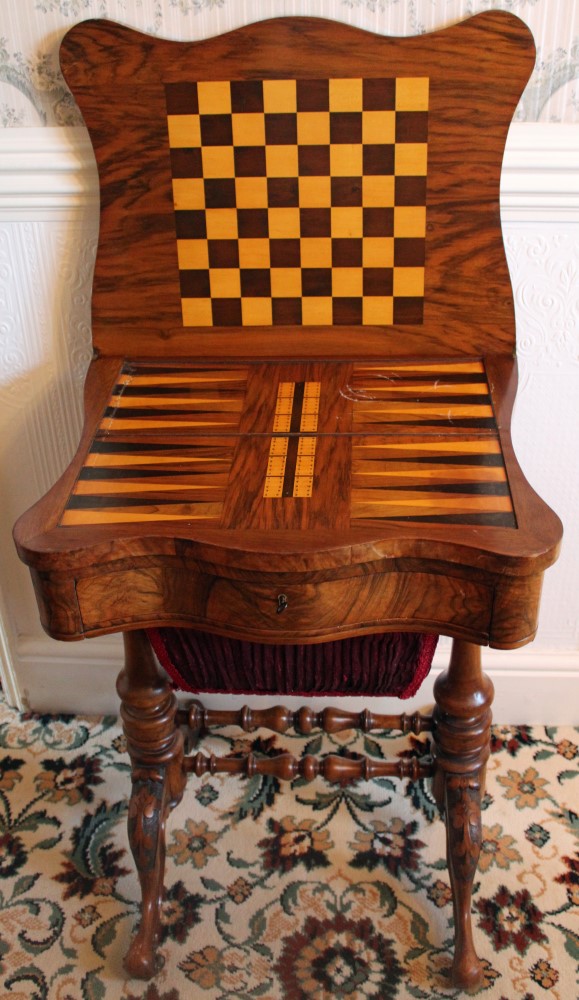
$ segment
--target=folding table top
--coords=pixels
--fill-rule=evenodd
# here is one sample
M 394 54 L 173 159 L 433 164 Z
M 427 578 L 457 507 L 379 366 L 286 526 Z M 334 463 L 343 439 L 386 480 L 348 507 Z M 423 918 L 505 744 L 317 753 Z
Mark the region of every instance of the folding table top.
M 69 31 L 60 50 L 63 72 L 85 117 L 99 168 L 101 195 L 100 237 L 93 292 L 93 341 L 98 355 L 134 358 L 428 358 L 513 353 L 515 341 L 513 304 L 500 227 L 499 180 L 507 131 L 534 61 L 534 46 L 528 28 L 513 15 L 490 11 L 434 34 L 391 39 L 338 23 L 312 18 L 283 18 L 259 22 L 215 38 L 187 44 L 147 36 L 108 21 L 85 21 Z M 508 73 L 496 74 L 496 65 L 508 66 Z

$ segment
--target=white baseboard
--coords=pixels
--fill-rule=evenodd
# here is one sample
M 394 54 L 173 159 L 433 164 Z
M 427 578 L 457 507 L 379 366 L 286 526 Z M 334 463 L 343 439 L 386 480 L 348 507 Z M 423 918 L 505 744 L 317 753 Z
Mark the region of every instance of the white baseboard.
M 18 679 L 24 707 L 39 712 L 114 714 L 118 711 L 115 681 L 122 664 L 122 641 L 117 636 L 76 643 L 59 643 L 49 639 L 22 639 L 18 645 Z M 501 724 L 579 725 L 579 652 L 527 648 L 513 651 L 483 650 L 483 664 L 495 686 L 494 721 Z M 444 640 L 436 654 L 432 671 L 417 696 L 405 702 L 387 698 L 374 701 L 375 710 L 387 713 L 423 709 L 431 704 L 434 679 L 444 668 L 448 658 L 449 644 Z M 290 708 L 298 708 L 304 699 L 261 697 L 206 695 L 203 700 L 210 707 L 238 707 L 247 703 L 257 707 L 282 700 Z M 368 704 L 368 698 L 340 699 L 340 705 L 351 710 L 360 710 Z M 327 700 L 312 698 L 307 703 L 322 708 Z
M 18 708 L 23 707 L 19 688 L 14 668 L 15 658 L 11 631 L 5 626 L 8 619 L 1 592 L 0 593 L 0 678 L 4 694 L 9 704 Z

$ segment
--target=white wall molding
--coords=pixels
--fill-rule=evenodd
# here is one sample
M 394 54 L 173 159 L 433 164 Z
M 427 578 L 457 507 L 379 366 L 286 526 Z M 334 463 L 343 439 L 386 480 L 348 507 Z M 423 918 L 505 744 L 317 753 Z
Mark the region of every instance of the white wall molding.
M 0 128 L 0 220 L 45 219 L 86 208 L 96 209 L 98 202 L 97 173 L 91 146 L 85 128 Z M 572 124 L 516 123 L 511 126 L 505 156 L 502 181 L 502 212 L 505 221 L 545 222 L 574 219 L 579 221 L 579 128 Z
M 579 221 L 579 128 L 573 124 L 531 123 L 514 123 L 510 129 L 503 166 L 501 189 L 502 216 L 504 221 L 510 221 L 535 223 L 540 222 Z
M 86 129 L 70 127 L 32 127 L 0 129 L 0 221 L 36 220 L 51 219 L 88 207 L 96 210 L 99 200 L 97 170 L 91 144 Z

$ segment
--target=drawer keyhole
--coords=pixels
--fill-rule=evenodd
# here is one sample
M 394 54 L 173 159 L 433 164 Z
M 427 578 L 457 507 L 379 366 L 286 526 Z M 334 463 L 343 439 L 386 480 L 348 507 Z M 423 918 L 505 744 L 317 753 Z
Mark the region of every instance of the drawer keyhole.
M 287 595 L 283 594 L 279 594 L 277 598 L 277 608 L 276 610 L 278 614 L 282 613 L 287 609 L 288 605 L 288 600 Z

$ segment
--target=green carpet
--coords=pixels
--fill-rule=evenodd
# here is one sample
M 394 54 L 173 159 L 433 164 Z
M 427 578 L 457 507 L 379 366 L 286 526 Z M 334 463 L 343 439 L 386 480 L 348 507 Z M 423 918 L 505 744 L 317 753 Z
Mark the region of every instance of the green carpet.
M 126 835 L 128 768 L 121 731 L 114 719 L 21 715 L 0 704 L 0 995 L 8 1000 L 182 1000 L 254 1000 L 393 1000 L 457 996 L 448 984 L 452 917 L 444 851 L 444 832 L 426 782 L 414 784 L 383 779 L 347 787 L 316 782 L 281 785 L 274 779 L 191 778 L 184 800 L 168 821 L 166 889 L 160 954 L 164 967 L 150 985 L 127 979 L 121 962 L 138 915 L 138 888 Z M 483 847 L 472 906 L 477 944 L 486 971 L 480 996 L 491 1000 L 574 1000 L 579 994 L 577 975 L 579 957 L 578 730 L 567 728 L 494 728 L 483 817 Z M 206 743 L 220 753 L 288 748 L 293 752 L 363 752 L 378 758 L 400 754 L 408 743 L 388 735 L 325 737 L 236 736 L 225 730 Z

